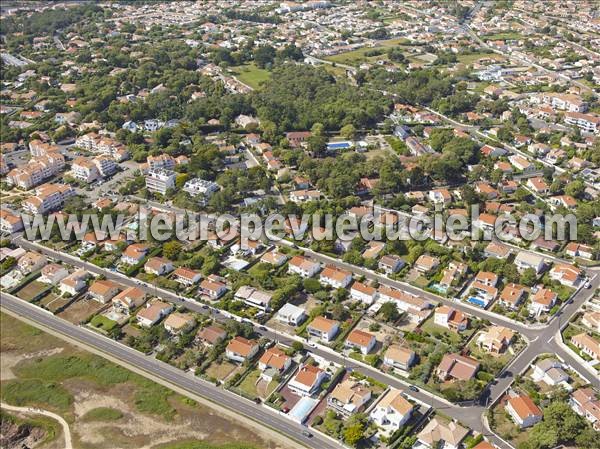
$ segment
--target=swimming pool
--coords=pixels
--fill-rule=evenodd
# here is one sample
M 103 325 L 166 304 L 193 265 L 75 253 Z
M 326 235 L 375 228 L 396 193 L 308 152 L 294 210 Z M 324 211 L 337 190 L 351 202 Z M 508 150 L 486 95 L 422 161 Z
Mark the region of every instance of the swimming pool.
M 342 141 L 344 142 L 331 142 L 327 144 L 327 150 L 338 150 L 347 149 L 351 147 L 353 143 L 346 141 Z
M 309 397 L 302 397 L 291 410 L 288 415 L 295 421 L 301 424 L 304 422 L 316 405 L 317 405 L 318 401 Z
M 475 297 L 469 297 L 467 300 L 467 302 L 471 303 L 480 307 L 485 308 L 487 304 L 486 303 L 485 301 L 479 298 Z
M 447 289 L 448 288 L 444 287 L 438 283 L 433 283 L 429 285 L 429 287 L 430 289 L 435 291 L 439 293 L 445 294 L 447 291 Z

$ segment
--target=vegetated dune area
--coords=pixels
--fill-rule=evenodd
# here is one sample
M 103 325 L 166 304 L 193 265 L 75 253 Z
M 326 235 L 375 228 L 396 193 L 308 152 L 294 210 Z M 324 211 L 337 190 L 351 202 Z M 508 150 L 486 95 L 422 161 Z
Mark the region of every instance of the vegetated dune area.
M 80 449 L 154 448 L 167 449 L 269 449 L 284 448 L 269 440 L 268 429 L 263 435 L 223 416 L 218 410 L 207 407 L 127 370 L 100 357 L 84 351 L 6 314 L 0 314 L 0 359 L 1 399 L 3 403 L 46 410 L 59 414 L 68 422 L 74 447 Z M 57 421 L 41 415 L 3 410 L 1 418 L 1 446 L 8 449 L 20 447 L 24 444 L 30 447 L 49 449 L 63 449 L 65 442 L 62 427 Z

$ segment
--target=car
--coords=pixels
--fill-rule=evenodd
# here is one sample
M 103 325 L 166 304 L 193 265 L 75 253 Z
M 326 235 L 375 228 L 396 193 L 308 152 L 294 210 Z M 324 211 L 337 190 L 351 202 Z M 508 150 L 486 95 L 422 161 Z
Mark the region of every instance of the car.
M 407 388 L 410 388 L 408 389 L 414 392 L 418 392 L 419 390 L 416 386 L 412 385 L 411 385 Z
M 312 438 L 313 434 L 310 432 L 306 430 L 305 430 L 301 432 L 303 433 L 302 434 L 307 437 L 310 438 Z
M 283 413 L 286 414 L 291 410 L 287 407 L 283 407 L 282 410 Z
M 257 404 L 261 404 L 261 402 L 262 402 L 260 398 L 254 398 L 254 402 Z
M 586 282 L 585 287 L 587 289 L 591 288 L 591 284 L 588 280 L 588 282 Z
M 258 328 L 262 331 L 267 331 L 267 328 L 265 326 L 261 326 Z

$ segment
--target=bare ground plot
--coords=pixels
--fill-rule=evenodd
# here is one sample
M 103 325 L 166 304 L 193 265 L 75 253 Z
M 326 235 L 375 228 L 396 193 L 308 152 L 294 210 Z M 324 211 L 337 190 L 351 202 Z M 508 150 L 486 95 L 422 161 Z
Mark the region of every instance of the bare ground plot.
M 235 374 L 242 370 L 241 366 L 232 363 L 227 361 L 220 362 L 214 361 L 206 370 L 204 375 L 215 378 L 219 380 L 224 381 Z
M 373 318 L 367 316 L 363 316 L 363 318 L 359 322 L 356 327 L 356 329 L 368 332 L 375 336 L 376 340 L 380 343 L 392 342 L 397 339 L 400 335 L 397 328 L 393 327 Z M 370 327 L 375 324 L 379 325 L 379 330 L 370 330 L 376 328 Z
M 80 298 L 69 306 L 63 311 L 58 314 L 58 316 L 74 324 L 79 324 L 84 321 L 89 317 L 99 312 L 104 306 L 104 305 L 96 301 Z
M 58 310 L 67 304 L 71 299 L 66 299 L 56 295 L 54 293 L 50 293 L 50 294 L 46 296 L 41 300 L 39 304 L 44 306 L 45 308 L 54 313 L 57 309 Z
M 38 281 L 34 280 L 19 290 L 16 294 L 16 296 L 26 301 L 30 301 L 42 292 L 47 289 L 48 289 L 49 285 Z

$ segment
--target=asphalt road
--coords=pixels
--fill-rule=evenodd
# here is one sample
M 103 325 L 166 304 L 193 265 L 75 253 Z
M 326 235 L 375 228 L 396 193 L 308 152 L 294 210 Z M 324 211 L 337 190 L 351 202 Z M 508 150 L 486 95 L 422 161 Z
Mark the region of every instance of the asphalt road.
M 259 406 L 226 390 L 218 388 L 190 374 L 143 354 L 124 345 L 102 336 L 92 331 L 76 326 L 37 307 L 6 293 L 2 292 L 0 296 L 0 306 L 50 329 L 78 342 L 110 355 L 115 358 L 186 390 L 247 417 L 280 433 L 308 447 L 332 449 L 337 449 L 344 447 L 316 433 L 309 437 L 303 434 L 306 428 L 280 415 L 264 406 Z

